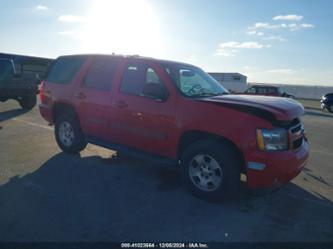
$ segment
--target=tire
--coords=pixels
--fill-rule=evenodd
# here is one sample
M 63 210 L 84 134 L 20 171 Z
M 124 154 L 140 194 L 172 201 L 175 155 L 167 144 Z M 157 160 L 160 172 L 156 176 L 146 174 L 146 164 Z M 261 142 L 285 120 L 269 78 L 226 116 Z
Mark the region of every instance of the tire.
M 220 143 L 212 141 L 204 140 L 195 143 L 189 146 L 184 152 L 181 158 L 181 169 L 184 183 L 193 194 L 199 198 L 211 201 L 216 201 L 231 197 L 234 194 L 238 194 L 240 183 L 240 167 L 241 162 L 232 148 L 226 143 Z
M 37 99 L 36 95 L 31 95 L 33 96 L 26 96 L 22 97 L 19 101 L 19 103 L 23 109 L 29 110 L 33 108 L 36 105 Z
M 81 130 L 80 124 L 77 117 L 74 113 L 65 113 L 60 116 L 56 119 L 55 126 L 55 136 L 57 143 L 61 150 L 67 153 L 74 154 L 78 153 L 83 150 L 84 150 L 87 145 L 84 135 Z
M 329 107 L 328 105 L 328 111 L 331 113 L 333 113 L 333 105 L 332 103 Z

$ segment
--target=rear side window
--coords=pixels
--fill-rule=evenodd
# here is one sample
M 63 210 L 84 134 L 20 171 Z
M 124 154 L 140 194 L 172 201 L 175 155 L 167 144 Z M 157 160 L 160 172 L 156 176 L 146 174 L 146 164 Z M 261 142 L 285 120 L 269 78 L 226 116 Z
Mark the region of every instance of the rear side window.
M 162 85 L 162 83 L 159 77 L 155 71 L 153 71 L 155 70 L 149 67 L 146 71 L 146 83 L 149 84 L 158 84 Z
M 83 64 L 86 58 L 82 57 L 59 57 L 51 66 L 51 68 L 49 73 L 47 77 L 47 81 L 49 82 L 63 84 L 69 84 L 70 82 L 74 77 L 77 72 Z
M 100 90 L 110 90 L 112 84 L 112 80 L 115 72 L 116 66 L 116 61 L 112 58 L 99 58 L 94 61 L 87 74 L 84 81 L 84 85 L 89 88 L 94 88 Z
M 267 94 L 268 93 L 267 88 L 262 87 L 258 87 L 260 88 L 257 88 L 257 92 L 260 94 Z
M 246 93 L 255 94 L 256 92 L 256 88 L 254 87 L 249 88 L 246 92 Z
M 131 64 L 133 65 L 129 65 L 124 73 L 122 81 L 120 87 L 120 92 L 135 95 L 140 95 L 142 91 L 143 87 L 145 83 L 145 78 L 144 69 L 142 65 L 138 64 Z
M 268 93 L 276 93 L 277 92 L 276 89 L 277 88 L 271 87 L 269 88 L 268 89 Z

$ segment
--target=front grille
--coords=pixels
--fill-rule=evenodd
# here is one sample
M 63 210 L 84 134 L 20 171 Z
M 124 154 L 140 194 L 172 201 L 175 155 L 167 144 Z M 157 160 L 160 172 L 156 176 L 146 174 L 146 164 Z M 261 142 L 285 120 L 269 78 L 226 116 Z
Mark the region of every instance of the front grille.
M 303 141 L 303 137 L 302 137 L 298 139 L 297 138 L 294 142 L 293 140 L 293 149 L 297 149 L 302 145 Z
M 301 147 L 303 143 L 304 137 L 304 131 L 303 124 L 302 124 L 299 119 L 298 121 L 300 121 L 289 129 L 290 133 L 291 145 L 291 149 L 293 149 L 295 150 Z
M 291 128 L 291 132 L 294 134 L 295 134 L 300 131 L 302 130 L 302 124 L 301 123 L 299 124 L 298 125 Z

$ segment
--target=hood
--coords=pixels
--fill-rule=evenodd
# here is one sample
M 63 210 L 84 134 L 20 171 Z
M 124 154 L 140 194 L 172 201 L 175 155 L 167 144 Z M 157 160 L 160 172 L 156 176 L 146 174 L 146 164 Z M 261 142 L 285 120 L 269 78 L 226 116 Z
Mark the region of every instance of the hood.
M 298 102 L 292 99 L 287 98 L 277 97 L 246 95 L 231 95 L 226 95 L 204 98 L 199 100 L 206 102 L 209 102 L 252 114 L 271 121 L 290 121 L 294 119 L 299 117 L 304 114 L 304 107 Z

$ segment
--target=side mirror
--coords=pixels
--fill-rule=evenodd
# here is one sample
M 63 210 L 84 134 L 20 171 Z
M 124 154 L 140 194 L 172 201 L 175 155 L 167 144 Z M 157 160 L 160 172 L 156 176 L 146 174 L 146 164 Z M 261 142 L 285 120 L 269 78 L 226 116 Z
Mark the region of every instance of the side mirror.
M 143 91 L 143 95 L 154 99 L 161 102 L 166 100 L 168 96 L 166 89 L 160 84 L 156 83 L 147 83 L 149 84 L 145 84 Z

